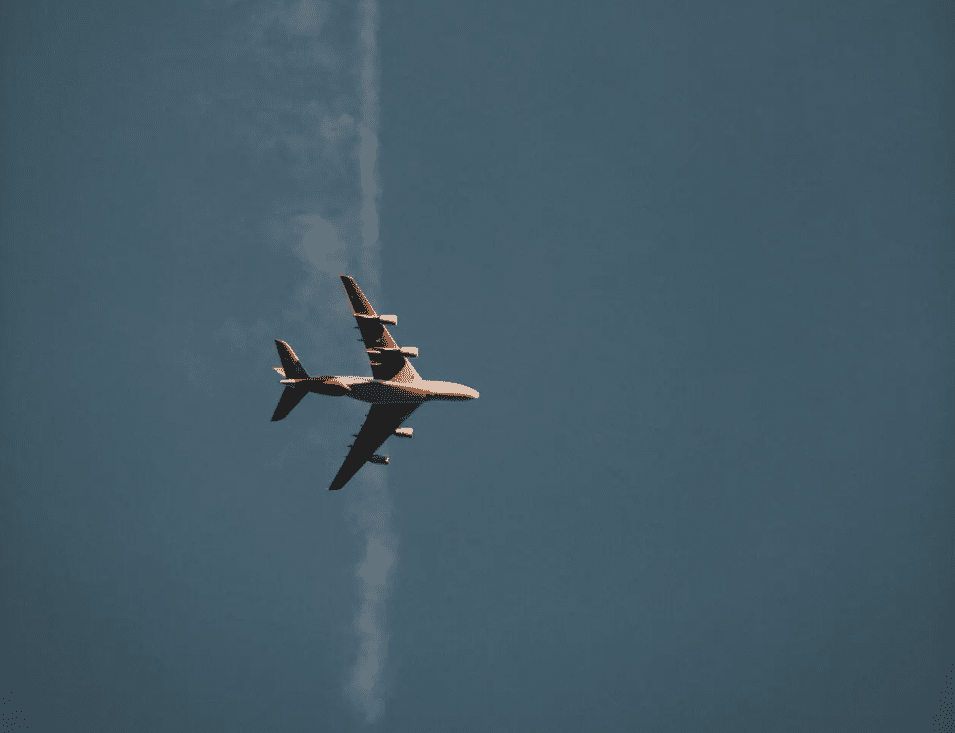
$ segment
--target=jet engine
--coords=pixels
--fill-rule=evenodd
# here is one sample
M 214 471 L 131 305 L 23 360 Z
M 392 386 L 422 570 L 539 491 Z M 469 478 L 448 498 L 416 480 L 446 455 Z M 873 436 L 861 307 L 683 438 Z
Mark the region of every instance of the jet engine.
M 399 428 L 395 430 L 394 435 L 401 437 L 406 437 L 410 438 L 413 437 L 413 428 Z
M 419 356 L 419 351 L 418 347 L 403 347 L 399 348 L 391 347 L 375 347 L 366 349 L 366 352 L 371 356 L 379 356 L 385 354 L 397 352 L 403 356 L 413 358 Z
M 389 464 L 389 456 L 385 455 L 374 454 L 368 461 L 375 464 Z
M 360 319 L 375 320 L 383 324 L 397 325 L 397 315 L 370 315 L 359 313 L 354 313 L 355 317 Z

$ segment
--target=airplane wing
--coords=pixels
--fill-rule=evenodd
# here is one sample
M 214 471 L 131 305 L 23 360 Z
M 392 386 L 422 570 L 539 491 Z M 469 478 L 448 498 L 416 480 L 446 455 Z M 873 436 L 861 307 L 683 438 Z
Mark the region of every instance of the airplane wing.
M 356 437 L 351 449 L 339 471 L 329 488 L 331 490 L 341 489 L 374 454 L 377 449 L 390 437 L 406 418 L 420 405 L 416 403 L 394 403 L 392 404 L 373 404 L 359 433 Z
M 364 295 L 353 278 L 346 275 L 340 275 L 347 294 L 367 351 L 370 361 L 373 377 L 379 380 L 393 380 L 401 382 L 410 382 L 420 377 L 409 362 L 407 357 L 400 352 L 400 348 L 381 321 L 379 316 Z

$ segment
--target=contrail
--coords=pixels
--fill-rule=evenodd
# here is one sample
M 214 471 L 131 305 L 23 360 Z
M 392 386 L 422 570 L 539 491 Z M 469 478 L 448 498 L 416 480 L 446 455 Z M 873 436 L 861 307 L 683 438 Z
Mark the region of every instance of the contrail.
M 364 714 L 367 724 L 376 721 L 384 711 L 383 673 L 387 659 L 387 630 L 386 603 L 391 571 L 396 561 L 397 538 L 391 528 L 391 504 L 386 477 L 382 469 L 369 474 L 366 468 L 366 477 L 351 494 L 358 502 L 355 513 L 357 531 L 364 537 L 365 556 L 357 568 L 357 578 L 362 585 L 362 603 L 352 624 L 359 641 L 357 660 L 346 682 L 346 694 Z M 380 192 L 376 174 L 378 101 L 377 36 L 378 9 L 374 0 L 362 0 L 360 5 L 362 58 L 361 81 L 361 107 L 359 159 L 362 196 L 361 217 L 362 246 L 360 254 L 364 278 L 370 276 L 375 290 L 380 282 L 379 226 L 376 202 Z
M 388 635 L 387 631 L 386 604 L 392 569 L 396 561 L 396 538 L 391 529 L 391 503 L 383 468 L 379 469 L 356 485 L 354 495 L 360 498 L 355 511 L 358 529 L 365 537 L 365 556 L 357 567 L 357 575 L 362 585 L 362 602 L 352 624 L 359 641 L 357 660 L 346 683 L 346 694 L 364 714 L 366 722 L 371 723 L 378 719 L 384 711 L 383 675 L 387 657 Z
M 343 14 L 319 0 L 259 0 L 247 3 L 249 12 L 220 16 L 231 23 L 224 31 L 219 56 L 237 59 L 234 68 L 244 74 L 247 65 L 257 69 L 264 80 L 281 75 L 287 83 L 253 85 L 255 104 L 248 109 L 236 108 L 234 88 L 200 84 L 202 78 L 187 70 L 177 82 L 189 91 L 189 114 L 199 119 L 209 116 L 233 121 L 229 133 L 253 161 L 278 161 L 276 150 L 298 154 L 284 175 L 269 180 L 282 191 L 268 202 L 268 215 L 249 227 L 249 236 L 275 247 L 292 246 L 294 253 L 312 266 L 304 268 L 296 293 L 283 305 L 281 328 L 321 345 L 332 339 L 333 331 L 314 310 L 312 301 L 316 288 L 326 286 L 329 279 L 320 274 L 348 273 L 347 261 L 360 277 L 364 291 L 378 303 L 381 269 L 377 204 L 380 192 L 377 174 L 379 84 L 377 39 L 378 11 L 377 0 L 354 0 Z M 392 528 L 392 508 L 383 468 L 368 466 L 342 496 L 329 498 L 339 507 L 343 501 L 364 553 L 354 568 L 362 599 L 353 619 L 356 649 L 354 666 L 342 672 L 343 692 L 369 724 L 379 719 L 384 711 L 388 635 L 386 609 L 389 585 L 397 559 L 397 539 Z M 279 327 L 260 318 L 254 325 L 229 317 L 216 334 L 216 341 L 244 353 L 260 353 L 265 362 L 245 357 L 251 380 L 274 365 L 272 339 Z M 209 391 L 216 385 L 203 377 L 213 371 L 208 365 L 224 358 L 219 349 L 201 353 L 183 352 L 181 364 L 195 388 Z M 313 79 L 331 79 L 333 87 L 348 86 L 347 111 L 333 98 L 323 98 Z M 359 175 L 361 199 L 315 200 L 312 192 L 353 190 L 355 173 Z M 323 442 L 317 428 L 284 449 L 280 458 Z M 237 0 L 199 0 L 207 9 L 232 7 Z M 338 63 L 353 56 L 357 44 L 360 68 Z M 284 33 L 296 36 L 294 44 L 281 43 Z M 357 134 L 358 170 L 352 164 Z M 247 226 L 244 217 L 237 225 L 239 232 Z

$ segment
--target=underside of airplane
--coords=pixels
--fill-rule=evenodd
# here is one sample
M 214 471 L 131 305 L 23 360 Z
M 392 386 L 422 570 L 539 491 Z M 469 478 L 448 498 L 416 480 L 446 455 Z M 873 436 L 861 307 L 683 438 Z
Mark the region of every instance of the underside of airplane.
M 413 429 L 400 426 L 423 403 L 429 401 L 464 401 L 476 399 L 479 395 L 477 391 L 463 385 L 422 379 L 408 360 L 419 355 L 416 347 L 400 347 L 387 330 L 386 324 L 397 325 L 397 316 L 377 314 L 354 280 L 349 276 L 341 275 L 370 363 L 373 377 L 335 376 L 310 377 L 291 347 L 283 341 L 275 340 L 282 366 L 273 368 L 283 377 L 280 381 L 285 387 L 271 421 L 283 420 L 309 392 L 330 396 L 346 396 L 372 404 L 366 419 L 340 469 L 328 489 L 335 490 L 342 488 L 365 463 L 388 464 L 389 457 L 375 453 L 390 436 L 413 437 Z

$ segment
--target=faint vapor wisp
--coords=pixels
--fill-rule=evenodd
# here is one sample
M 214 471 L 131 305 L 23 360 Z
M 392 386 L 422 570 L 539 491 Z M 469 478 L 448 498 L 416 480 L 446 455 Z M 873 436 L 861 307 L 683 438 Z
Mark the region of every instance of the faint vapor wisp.
M 397 540 L 391 528 L 391 506 L 386 475 L 380 469 L 365 480 L 359 490 L 349 494 L 359 501 L 356 511 L 356 529 L 364 537 L 365 557 L 357 567 L 357 578 L 362 586 L 362 603 L 352 624 L 359 641 L 358 657 L 345 685 L 347 695 L 364 716 L 367 723 L 375 722 L 384 712 L 384 670 L 387 659 L 388 642 L 386 604 L 390 573 L 396 561 Z M 362 89 L 359 156 L 362 197 L 361 215 L 362 263 L 365 276 L 380 283 L 379 228 L 376 202 L 380 192 L 376 173 L 378 100 L 377 39 L 378 8 L 374 0 L 361 0 L 361 21 L 362 68 L 360 77 Z
M 361 485 L 362 498 L 356 513 L 358 529 L 365 537 L 365 554 L 357 569 L 357 575 L 362 585 L 362 602 L 352 625 L 359 641 L 358 657 L 346 684 L 346 693 L 351 700 L 364 714 L 366 722 L 372 723 L 380 717 L 384 709 L 383 672 L 387 657 L 388 635 L 387 628 L 386 603 L 393 567 L 397 559 L 397 540 L 390 530 L 392 509 L 387 486 L 383 473 L 385 469 L 379 470 Z

